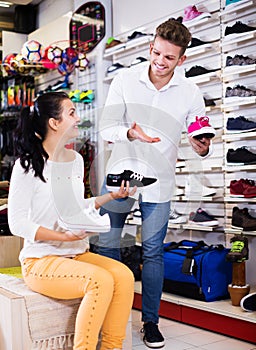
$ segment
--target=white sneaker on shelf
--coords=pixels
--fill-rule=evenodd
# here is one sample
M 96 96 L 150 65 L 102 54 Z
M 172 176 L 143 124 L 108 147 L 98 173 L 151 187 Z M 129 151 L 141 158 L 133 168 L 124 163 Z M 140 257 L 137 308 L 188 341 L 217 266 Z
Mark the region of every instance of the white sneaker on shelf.
M 111 227 L 110 224 L 110 219 L 108 214 L 100 215 L 98 211 L 94 207 L 89 207 L 76 214 L 75 215 L 63 218 L 59 218 L 58 223 L 60 227 L 66 230 L 74 231 L 78 231 L 83 230 L 90 232 L 96 232 L 100 233 L 109 231 Z
M 184 215 L 180 214 L 175 211 L 175 208 L 174 210 L 170 210 L 169 217 L 169 223 L 172 224 L 179 224 L 186 223 L 187 221 L 187 217 Z
M 185 186 L 185 196 L 188 197 L 207 197 L 214 196 L 216 193 L 216 189 L 204 186 L 196 177 L 192 177 L 192 178 L 187 179 Z

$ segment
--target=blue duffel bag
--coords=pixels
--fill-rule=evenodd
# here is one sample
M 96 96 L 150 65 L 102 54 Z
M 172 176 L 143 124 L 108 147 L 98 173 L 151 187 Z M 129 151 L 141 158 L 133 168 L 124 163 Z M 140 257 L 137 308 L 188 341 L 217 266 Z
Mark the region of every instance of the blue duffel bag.
M 164 280 L 163 291 L 203 301 L 212 301 L 229 298 L 228 287 L 232 280 L 232 263 L 226 261 L 226 256 L 230 249 L 224 248 L 222 244 L 212 245 L 208 245 L 203 241 L 197 241 L 183 240 L 178 243 L 174 242 L 164 244 Z

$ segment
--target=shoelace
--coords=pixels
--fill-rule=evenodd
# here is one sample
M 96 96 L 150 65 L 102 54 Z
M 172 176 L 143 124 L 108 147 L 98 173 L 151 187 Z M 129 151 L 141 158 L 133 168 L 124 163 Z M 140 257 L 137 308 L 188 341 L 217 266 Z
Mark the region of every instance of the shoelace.
M 206 116 L 202 117 L 196 117 L 196 121 L 198 122 L 201 127 L 209 126 L 209 118 Z
M 139 174 L 140 173 L 133 172 L 130 177 L 136 180 L 141 181 L 142 181 L 143 177 L 143 175 Z

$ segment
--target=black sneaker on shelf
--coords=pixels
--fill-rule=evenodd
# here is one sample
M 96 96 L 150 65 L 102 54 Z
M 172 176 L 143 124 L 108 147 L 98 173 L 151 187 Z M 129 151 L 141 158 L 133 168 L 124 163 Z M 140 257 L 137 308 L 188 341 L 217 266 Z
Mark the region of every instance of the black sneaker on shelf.
M 152 185 L 157 182 L 156 178 L 145 177 L 142 175 L 136 172 L 134 172 L 130 170 L 124 170 L 122 173 L 118 174 L 108 174 L 107 177 L 106 186 L 108 190 L 113 191 L 114 189 L 118 190 L 120 187 L 123 180 L 126 182 L 129 181 L 130 185 L 130 189 L 136 186 L 139 188 L 144 187 L 148 187 Z
M 210 70 L 205 68 L 201 66 L 196 65 L 196 66 L 191 67 L 188 71 L 185 72 L 185 75 L 187 78 L 196 76 L 209 73 L 217 71 L 219 69 L 212 69 Z
M 256 122 L 249 120 L 243 116 L 240 116 L 236 118 L 228 118 L 226 127 L 227 131 L 227 132 L 234 133 L 246 132 L 255 131 L 256 129 Z
M 147 347 L 152 348 L 160 348 L 164 347 L 165 343 L 164 339 L 161 333 L 158 328 L 158 325 L 152 322 L 149 322 L 144 324 L 142 329 L 140 333 L 144 333 L 143 340 L 143 341 Z
M 236 34 L 240 34 L 248 32 L 255 31 L 256 29 L 256 27 L 249 26 L 245 24 L 240 21 L 237 21 L 234 25 L 230 27 L 228 26 L 226 27 L 224 35 L 227 36 L 227 35 Z
M 215 99 L 208 99 L 204 97 L 204 102 L 206 107 L 216 106 L 216 104 L 214 100 Z
M 226 57 L 226 65 L 227 67 L 234 66 L 238 66 L 236 65 L 242 66 L 256 64 L 256 59 L 251 58 L 247 56 L 239 55 L 238 54 L 233 57 L 229 56 Z
M 210 43 L 212 42 L 206 42 L 194 37 L 192 37 L 191 41 L 187 48 L 188 49 L 203 45 L 205 45 Z
M 198 208 L 196 212 L 191 212 L 189 215 L 189 223 L 194 225 L 207 226 L 207 227 L 218 226 L 219 224 L 218 220 L 211 215 L 210 216 L 207 212 L 200 208 Z
M 241 262 L 245 260 L 248 260 L 249 257 L 248 238 L 242 235 L 235 235 L 235 236 L 231 238 L 230 243 L 232 243 L 231 249 L 227 255 L 226 256 L 226 260 L 233 263 L 234 262 Z
M 241 308 L 245 311 L 250 312 L 256 311 L 256 292 L 252 293 L 251 293 L 245 296 L 241 299 L 240 304 Z
M 237 229 L 242 229 L 245 231 L 255 231 L 256 229 L 256 218 L 250 215 L 248 209 L 248 208 L 239 209 L 238 207 L 234 207 L 232 211 L 232 217 L 231 224 L 233 228 Z
M 240 147 L 242 148 L 237 148 L 236 150 L 232 149 L 228 149 L 226 157 L 227 163 L 229 163 L 231 165 L 247 165 L 256 164 L 256 154 L 251 152 L 245 147 Z

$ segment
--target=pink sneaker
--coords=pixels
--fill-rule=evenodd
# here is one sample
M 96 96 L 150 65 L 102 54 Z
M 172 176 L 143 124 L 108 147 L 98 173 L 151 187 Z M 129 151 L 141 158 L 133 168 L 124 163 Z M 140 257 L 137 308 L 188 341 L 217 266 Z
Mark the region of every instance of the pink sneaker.
M 188 6 L 184 9 L 184 13 L 183 22 L 187 22 L 192 23 L 193 20 L 193 23 L 199 21 L 204 18 L 210 18 L 211 16 L 211 14 L 207 12 L 199 12 L 196 7 L 195 5 L 193 6 Z
M 201 117 L 196 116 L 196 121 L 191 123 L 188 127 L 188 136 L 191 136 L 196 138 L 199 139 L 203 137 L 212 138 L 214 137 L 216 133 L 214 128 L 209 124 L 209 119 L 207 116 Z

